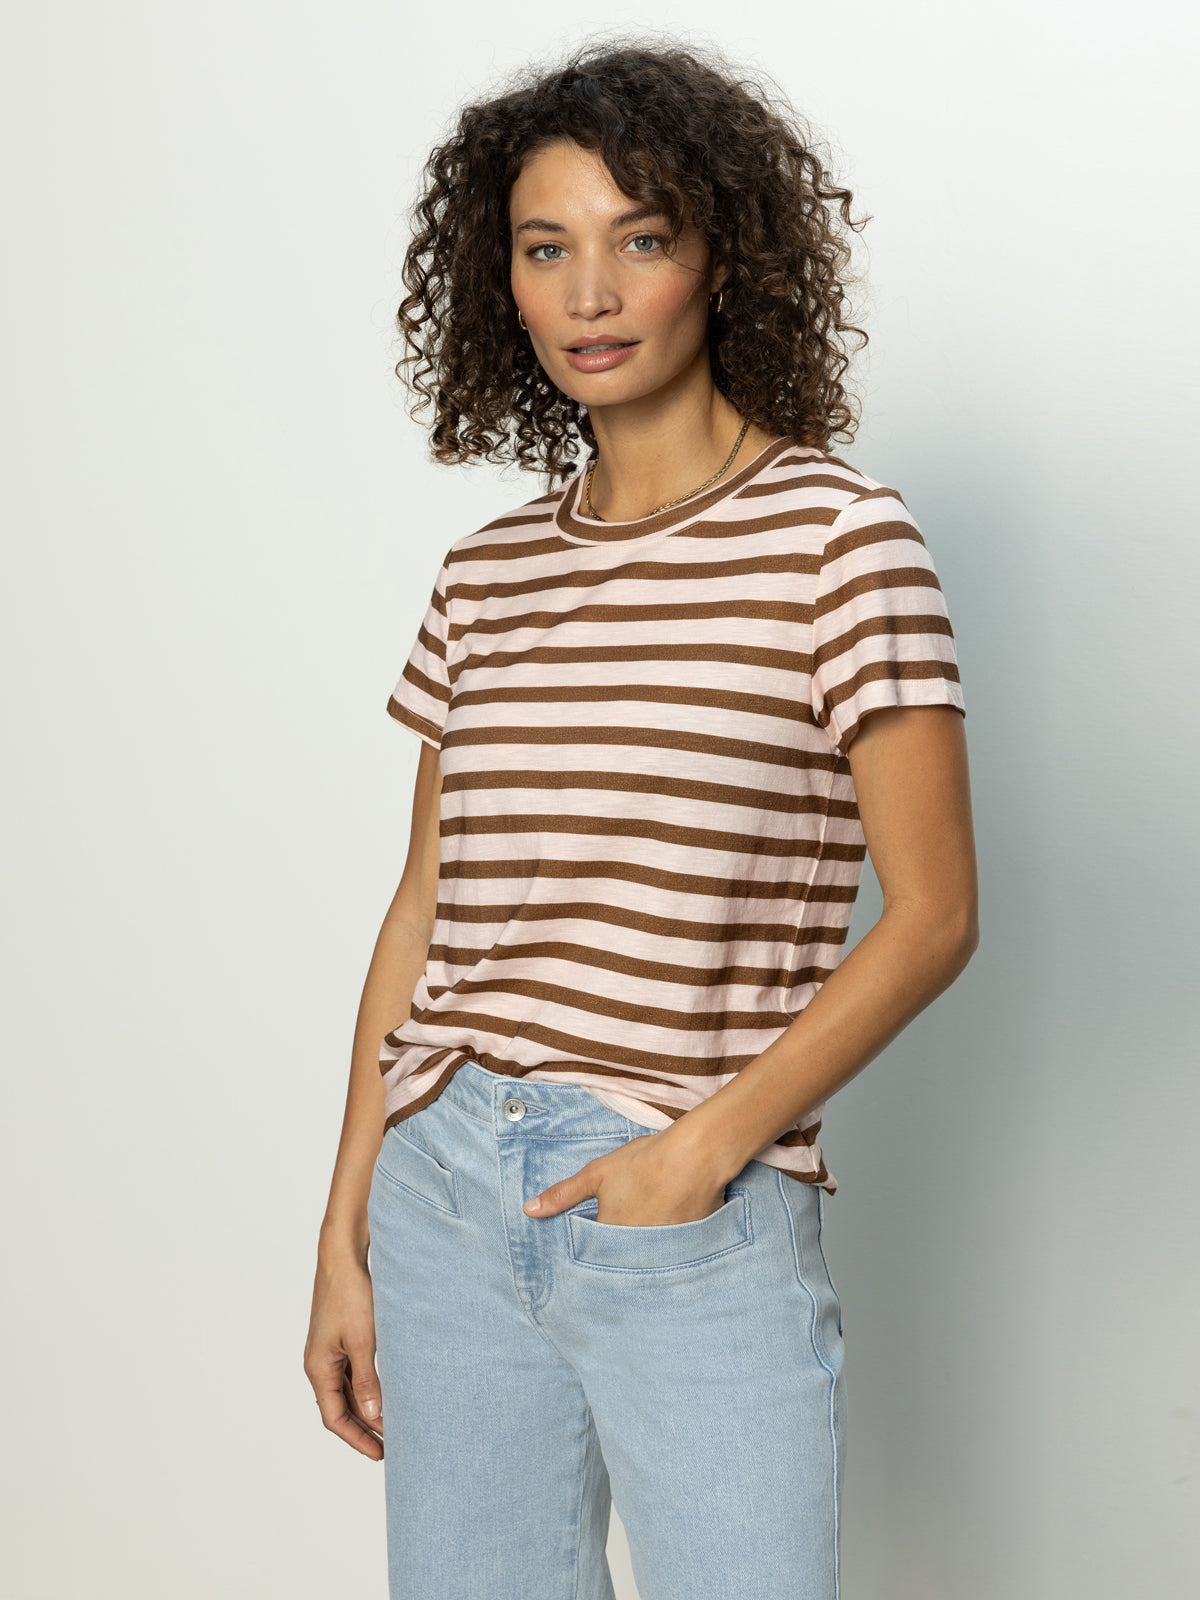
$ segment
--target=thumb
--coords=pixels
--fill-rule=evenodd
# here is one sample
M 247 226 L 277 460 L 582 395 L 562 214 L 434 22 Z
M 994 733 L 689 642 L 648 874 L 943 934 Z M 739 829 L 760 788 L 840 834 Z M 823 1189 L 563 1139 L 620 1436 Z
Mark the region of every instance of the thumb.
M 348 1353 L 354 1406 L 361 1418 L 372 1424 L 376 1424 L 381 1415 L 382 1407 L 381 1387 L 374 1366 L 374 1350 L 364 1347 Z
M 528 1214 L 540 1217 L 556 1214 L 595 1194 L 595 1184 L 588 1174 L 588 1169 L 584 1168 L 579 1172 L 550 1186 L 539 1194 L 532 1196 L 524 1202 L 523 1209 Z

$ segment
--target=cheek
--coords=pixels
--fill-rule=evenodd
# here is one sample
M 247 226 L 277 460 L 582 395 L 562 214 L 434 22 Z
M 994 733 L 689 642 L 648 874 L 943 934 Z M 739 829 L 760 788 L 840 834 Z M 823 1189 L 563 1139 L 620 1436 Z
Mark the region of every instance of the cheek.
M 674 274 L 649 276 L 639 300 L 638 312 L 642 325 L 668 337 L 674 332 L 690 332 L 695 321 L 704 319 L 704 304 L 698 280 L 689 274 L 686 278 Z

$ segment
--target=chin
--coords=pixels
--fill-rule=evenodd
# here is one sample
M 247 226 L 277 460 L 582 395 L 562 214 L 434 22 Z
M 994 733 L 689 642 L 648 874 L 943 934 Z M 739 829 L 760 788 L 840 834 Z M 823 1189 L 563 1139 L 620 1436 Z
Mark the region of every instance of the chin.
M 607 373 L 583 374 L 568 366 L 561 382 L 556 379 L 556 386 L 572 399 L 585 406 L 601 406 L 630 403 L 654 394 L 670 377 L 659 379 L 652 375 L 649 380 L 643 372 L 634 383 L 629 375 L 616 368 Z

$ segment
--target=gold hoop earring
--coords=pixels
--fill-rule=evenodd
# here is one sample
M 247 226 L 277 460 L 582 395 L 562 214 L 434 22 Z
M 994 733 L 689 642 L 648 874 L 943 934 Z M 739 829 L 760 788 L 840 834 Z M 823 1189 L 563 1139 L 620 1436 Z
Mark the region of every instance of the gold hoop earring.
M 717 302 L 713 309 L 714 315 L 719 314 L 721 310 L 723 301 L 723 285 L 717 295 Z
M 524 320 L 523 315 L 518 307 L 518 318 L 520 326 L 523 330 L 528 331 L 527 325 Z

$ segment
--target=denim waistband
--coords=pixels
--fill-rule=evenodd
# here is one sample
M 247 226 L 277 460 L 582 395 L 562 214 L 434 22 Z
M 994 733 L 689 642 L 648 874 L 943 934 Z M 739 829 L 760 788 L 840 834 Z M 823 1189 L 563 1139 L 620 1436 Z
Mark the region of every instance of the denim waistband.
M 573 1137 L 644 1134 L 652 1131 L 603 1104 L 582 1085 L 498 1074 L 470 1059 L 459 1066 L 441 1094 L 466 1114 L 495 1128 L 497 1136 L 552 1132 L 557 1136 Z

